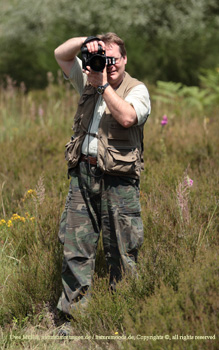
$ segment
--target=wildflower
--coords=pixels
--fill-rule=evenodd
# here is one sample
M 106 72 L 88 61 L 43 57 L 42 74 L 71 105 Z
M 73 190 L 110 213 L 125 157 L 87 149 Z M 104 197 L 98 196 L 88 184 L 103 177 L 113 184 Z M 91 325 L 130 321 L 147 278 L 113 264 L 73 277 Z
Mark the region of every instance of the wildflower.
M 40 105 L 38 109 L 38 115 L 41 117 L 43 117 L 44 113 L 44 111 L 41 105 Z
M 11 218 L 11 220 L 16 220 L 20 218 L 21 217 L 17 214 L 13 214 Z
M 8 220 L 7 225 L 10 229 L 11 226 L 13 226 L 12 220 Z
M 30 189 L 27 191 L 27 195 L 32 195 L 36 196 L 36 191 L 32 189 Z
M 3 218 L 0 222 L 0 226 L 6 224 L 6 222 Z
M 189 179 L 189 186 L 193 186 L 193 180 L 191 179 Z
M 30 220 L 31 221 L 33 221 L 31 222 L 35 221 L 35 217 L 31 217 Z
M 11 218 L 11 221 L 20 221 L 24 223 L 25 223 L 26 219 L 25 218 L 20 216 L 17 214 L 13 214 Z
M 193 180 L 188 177 L 190 176 L 186 176 L 185 181 L 185 185 L 186 185 L 190 187 L 194 186 L 193 185 Z
M 32 189 L 30 189 L 27 191 L 26 192 L 23 199 L 21 200 L 24 201 L 28 198 L 31 197 L 36 197 L 37 195 L 36 191 Z
M 115 335 L 118 335 L 118 332 L 115 332 Z
M 166 115 L 163 115 L 163 117 L 161 123 L 162 126 L 166 125 L 168 123 L 168 119 Z

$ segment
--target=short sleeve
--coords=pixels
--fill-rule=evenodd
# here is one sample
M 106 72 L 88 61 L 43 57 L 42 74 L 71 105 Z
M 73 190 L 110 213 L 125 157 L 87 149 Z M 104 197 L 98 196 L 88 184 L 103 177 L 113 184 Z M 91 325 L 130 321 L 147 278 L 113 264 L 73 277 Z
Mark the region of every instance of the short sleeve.
M 81 95 L 86 84 L 87 80 L 87 76 L 82 70 L 82 61 L 77 57 L 76 56 L 72 67 L 70 73 L 69 77 L 67 77 L 64 73 L 65 79 L 66 79 L 70 81 L 70 82 L 79 93 Z
M 131 90 L 127 96 L 126 95 L 125 101 L 129 102 L 134 108 L 136 112 L 138 120 L 138 125 L 144 123 L 147 119 L 151 111 L 151 106 L 149 94 L 147 89 L 145 85 L 143 84 L 139 84 Z

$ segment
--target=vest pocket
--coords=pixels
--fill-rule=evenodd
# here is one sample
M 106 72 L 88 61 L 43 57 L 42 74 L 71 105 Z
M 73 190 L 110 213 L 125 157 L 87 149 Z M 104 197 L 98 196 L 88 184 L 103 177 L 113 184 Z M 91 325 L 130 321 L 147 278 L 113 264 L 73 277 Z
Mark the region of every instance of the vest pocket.
M 139 152 L 137 148 L 131 148 L 130 146 L 124 147 L 126 146 L 108 146 L 106 150 L 105 159 L 105 171 L 108 172 L 112 173 L 113 172 L 117 174 L 126 175 L 134 175 L 138 174 L 139 162 Z
M 69 163 L 69 167 L 75 167 L 77 164 L 80 157 L 81 151 L 81 144 L 80 137 L 75 137 L 77 138 L 71 137 L 71 139 L 65 146 L 65 158 Z

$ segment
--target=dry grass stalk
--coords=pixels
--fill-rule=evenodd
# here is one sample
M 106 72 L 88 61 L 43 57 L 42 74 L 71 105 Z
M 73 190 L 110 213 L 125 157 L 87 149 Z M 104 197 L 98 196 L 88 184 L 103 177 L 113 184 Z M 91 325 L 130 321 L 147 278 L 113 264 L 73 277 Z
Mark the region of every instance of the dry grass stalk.
M 189 200 L 190 188 L 192 185 L 192 180 L 188 178 L 187 171 L 184 175 L 182 182 L 180 182 L 177 188 L 177 201 L 180 212 L 180 216 L 183 223 L 189 224 L 190 220 L 189 206 L 188 204 Z
M 36 188 L 36 198 L 35 196 L 34 201 L 38 201 L 36 202 L 41 205 L 44 201 L 45 197 L 45 190 L 44 181 L 44 177 L 45 176 L 41 175 L 38 181 Z

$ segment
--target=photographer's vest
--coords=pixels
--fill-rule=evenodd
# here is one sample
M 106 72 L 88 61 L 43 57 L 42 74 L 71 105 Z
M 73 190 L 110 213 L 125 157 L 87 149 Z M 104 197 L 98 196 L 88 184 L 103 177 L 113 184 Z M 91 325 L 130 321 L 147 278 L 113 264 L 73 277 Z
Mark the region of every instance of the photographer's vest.
M 90 134 L 98 138 L 98 150 L 97 155 L 98 165 L 105 174 L 128 176 L 136 178 L 140 177 L 140 172 L 143 167 L 143 131 L 144 123 L 141 125 L 135 125 L 126 129 L 114 119 L 107 106 L 100 122 L 98 130 L 98 134 Z M 99 96 L 95 88 L 90 85 L 86 85 L 78 104 L 78 108 L 74 120 L 74 126 L 73 124 L 74 135 L 66 145 L 65 157 L 68 162 L 69 169 L 73 168 L 77 165 L 81 155 L 82 144 L 86 135 L 89 134 L 89 128 L 94 112 L 95 106 Z M 126 72 L 123 80 L 116 92 L 121 98 L 125 99 L 131 89 L 140 84 L 143 84 L 141 82 L 133 78 Z

